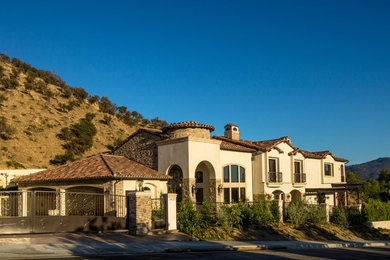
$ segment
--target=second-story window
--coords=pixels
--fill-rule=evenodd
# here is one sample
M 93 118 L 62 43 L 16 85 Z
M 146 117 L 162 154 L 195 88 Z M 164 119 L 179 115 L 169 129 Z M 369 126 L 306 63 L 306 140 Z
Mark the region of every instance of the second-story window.
M 345 182 L 346 180 L 345 181 L 345 176 L 344 165 L 339 166 L 342 168 L 340 168 L 341 176 L 341 182 Z
M 282 182 L 282 173 L 277 170 L 279 170 L 278 159 L 276 158 L 269 158 L 268 161 L 268 170 L 269 168 L 268 175 L 268 179 L 267 177 L 268 182 L 273 183 L 278 183 Z
M 324 175 L 327 176 L 333 176 L 333 165 L 329 163 L 325 163 L 324 166 Z
M 302 183 L 306 182 L 306 176 L 303 172 L 303 164 L 301 160 L 295 160 L 294 163 L 294 182 L 297 183 Z

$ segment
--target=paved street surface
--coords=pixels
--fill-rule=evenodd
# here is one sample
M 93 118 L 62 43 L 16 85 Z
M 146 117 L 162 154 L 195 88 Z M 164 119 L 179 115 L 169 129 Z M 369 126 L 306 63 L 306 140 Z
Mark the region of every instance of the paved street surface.
M 239 258 L 246 259 L 302 259 L 306 258 L 317 259 L 390 259 L 390 241 L 343 241 L 325 242 L 303 241 L 194 241 L 186 235 L 180 233 L 164 234 L 156 234 L 144 237 L 135 237 L 122 233 L 85 234 L 81 233 L 65 233 L 63 234 L 41 234 L 0 236 L 0 259 L 81 259 L 192 259 L 201 257 L 207 259 L 235 259 Z
M 141 260 L 179 259 L 183 260 L 187 259 L 191 260 L 199 258 L 214 260 L 221 259 L 225 260 L 236 259 L 246 260 L 255 259 L 311 259 L 315 260 L 344 259 L 390 259 L 390 247 L 374 247 L 370 248 L 352 248 L 330 249 L 305 249 L 283 250 L 266 250 L 256 251 L 234 252 L 212 252 L 168 253 L 160 254 L 134 255 L 96 256 L 90 257 L 86 256 L 80 257 L 68 257 L 65 259 L 88 259 L 93 260 L 116 259 L 120 260 L 124 259 Z M 58 259 L 60 258 L 44 258 L 42 259 L 51 260 Z

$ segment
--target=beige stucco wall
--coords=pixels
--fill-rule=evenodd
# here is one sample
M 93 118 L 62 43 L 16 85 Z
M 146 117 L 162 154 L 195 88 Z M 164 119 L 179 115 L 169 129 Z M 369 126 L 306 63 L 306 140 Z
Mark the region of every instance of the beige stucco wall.
M 8 181 L 7 179 L 8 185 L 12 179 L 15 178 L 23 176 L 45 170 L 47 169 L 32 169 L 14 170 L 1 170 L 0 168 L 0 173 L 8 174 Z M 0 175 L 0 188 L 1 186 L 5 187 L 6 186 L 5 181 L 6 183 L 6 179 L 4 175 Z
M 219 179 L 223 181 L 223 167 L 227 165 L 233 164 L 241 166 L 245 168 L 246 199 L 250 201 L 254 200 L 253 199 L 253 180 L 252 157 L 252 153 L 221 150 L 220 153 L 220 165 L 219 169 L 220 173 L 221 174 Z M 220 201 L 224 200 L 223 199 L 222 196 L 223 196 L 222 192 L 219 196 L 220 196 Z

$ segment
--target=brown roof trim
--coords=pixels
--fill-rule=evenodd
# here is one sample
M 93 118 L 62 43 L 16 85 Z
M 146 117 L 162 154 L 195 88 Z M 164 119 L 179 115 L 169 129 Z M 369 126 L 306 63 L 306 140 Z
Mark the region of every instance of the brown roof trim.
M 226 137 L 215 135 L 211 138 L 215 139 L 231 143 L 245 147 L 254 149 L 255 151 L 260 149 L 259 148 L 259 147 L 251 142 L 251 141 L 238 140 L 234 140 Z
M 169 125 L 163 128 L 162 127 L 163 132 L 174 129 L 189 128 L 202 128 L 210 130 L 210 132 L 213 132 L 215 130 L 214 126 L 206 124 L 199 123 L 195 121 L 185 121 L 177 123 L 172 123 Z
M 299 148 L 296 148 L 295 150 L 289 153 L 289 155 L 294 155 L 298 153 L 298 152 L 302 154 L 303 156 L 307 158 L 318 159 L 324 159 L 329 155 L 336 161 L 345 162 L 349 162 L 349 160 L 342 158 L 337 157 L 332 154 L 329 150 L 324 151 L 312 152 L 303 150 Z

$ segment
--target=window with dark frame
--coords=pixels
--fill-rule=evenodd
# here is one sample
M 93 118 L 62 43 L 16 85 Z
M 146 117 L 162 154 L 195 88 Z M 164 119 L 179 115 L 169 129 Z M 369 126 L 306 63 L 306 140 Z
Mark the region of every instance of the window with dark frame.
M 324 172 L 325 176 L 332 176 L 332 164 L 330 164 L 326 163 L 325 165 L 324 163 Z
M 203 183 L 203 172 L 201 171 L 197 171 L 195 175 L 196 181 L 196 183 Z
M 240 182 L 245 182 L 245 168 L 241 167 L 240 168 Z
M 230 182 L 230 179 L 229 174 L 230 176 L 229 166 L 225 166 L 223 170 L 224 174 L 224 182 Z

